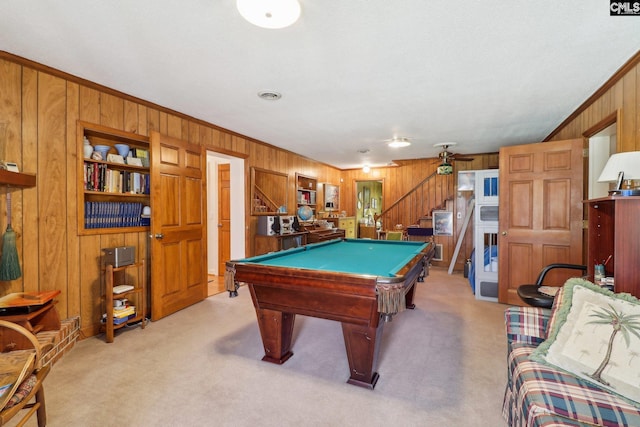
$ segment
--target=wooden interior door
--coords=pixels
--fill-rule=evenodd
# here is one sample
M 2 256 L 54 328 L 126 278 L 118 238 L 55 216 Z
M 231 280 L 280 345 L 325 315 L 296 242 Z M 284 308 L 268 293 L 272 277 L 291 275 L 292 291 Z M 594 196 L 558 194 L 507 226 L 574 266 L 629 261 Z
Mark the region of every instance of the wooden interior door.
M 230 215 L 230 164 L 219 164 L 218 167 L 218 273 L 221 277 L 225 271 L 225 262 L 231 259 L 230 250 L 230 245 L 231 237 L 230 224 L 231 220 Z
M 151 137 L 152 166 L 151 171 L 151 201 L 152 207 L 151 230 L 151 269 L 152 273 L 151 300 L 151 320 L 157 320 L 202 300 L 207 296 L 206 202 L 205 153 L 201 146 L 152 132 Z
M 499 232 L 498 247 L 499 269 L 499 302 L 517 305 L 524 304 L 516 293 L 517 287 L 523 284 L 533 284 L 542 268 L 549 264 L 558 262 L 582 264 L 583 176 L 583 139 L 569 140 L 504 147 L 500 150 L 499 195 Z M 568 276 L 556 272 L 548 275 L 545 282 L 561 285 Z

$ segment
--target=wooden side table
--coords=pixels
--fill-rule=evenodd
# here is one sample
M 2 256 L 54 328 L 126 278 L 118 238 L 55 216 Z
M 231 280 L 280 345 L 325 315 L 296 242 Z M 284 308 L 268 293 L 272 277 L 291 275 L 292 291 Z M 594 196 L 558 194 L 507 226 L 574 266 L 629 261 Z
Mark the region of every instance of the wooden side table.
M 377 234 L 376 227 L 374 226 L 370 226 L 362 224 L 359 224 L 359 238 L 362 238 L 377 239 Z
M 0 319 L 18 324 L 26 329 L 33 334 L 43 331 L 59 330 L 62 326 L 57 312 L 55 309 L 55 302 L 54 298 L 60 294 L 59 290 L 53 291 L 12 293 L 0 299 Z M 31 348 L 31 344 L 20 334 L 8 330 L 1 336 L 2 351 Z

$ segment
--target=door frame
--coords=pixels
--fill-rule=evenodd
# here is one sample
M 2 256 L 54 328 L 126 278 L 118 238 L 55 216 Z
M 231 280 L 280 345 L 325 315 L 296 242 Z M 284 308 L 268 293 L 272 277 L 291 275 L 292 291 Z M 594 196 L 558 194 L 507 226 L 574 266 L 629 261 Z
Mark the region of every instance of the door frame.
M 246 159 L 210 150 L 206 151 L 207 174 L 207 239 L 208 257 L 207 261 L 209 274 L 221 275 L 225 272 L 218 272 L 218 235 L 217 218 L 218 214 L 217 205 L 218 201 L 217 172 L 217 165 L 223 163 L 229 163 L 231 176 L 231 259 L 240 259 L 246 257 L 245 236 L 246 213 L 245 208 L 245 190 L 246 186 L 245 171 L 245 160 Z M 243 195 L 240 197 L 233 197 L 233 195 Z
M 622 110 L 618 109 L 588 129 L 582 134 L 586 141 L 586 148 L 589 154 L 584 166 L 585 186 L 585 194 L 587 199 L 591 199 L 606 196 L 608 195 L 609 183 L 598 183 L 597 180 L 610 156 L 620 151 L 618 135 L 620 135 L 621 111 Z M 601 157 L 606 154 L 606 159 Z

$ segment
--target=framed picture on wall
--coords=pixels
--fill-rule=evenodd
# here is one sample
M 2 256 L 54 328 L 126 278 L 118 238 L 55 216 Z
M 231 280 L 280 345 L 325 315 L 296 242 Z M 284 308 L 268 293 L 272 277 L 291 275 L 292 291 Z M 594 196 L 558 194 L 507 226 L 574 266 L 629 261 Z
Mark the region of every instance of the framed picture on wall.
M 339 211 L 339 187 L 334 185 L 328 184 L 324 184 L 324 206 L 332 206 L 333 211 Z M 331 203 L 333 205 L 327 205 Z
M 440 236 L 453 236 L 453 212 L 449 211 L 433 211 L 433 235 Z

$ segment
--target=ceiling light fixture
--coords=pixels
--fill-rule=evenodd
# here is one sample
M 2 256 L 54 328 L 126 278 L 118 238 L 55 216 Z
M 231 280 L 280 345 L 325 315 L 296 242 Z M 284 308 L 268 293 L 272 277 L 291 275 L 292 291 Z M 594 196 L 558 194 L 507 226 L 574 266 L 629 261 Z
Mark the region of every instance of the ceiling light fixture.
M 402 148 L 411 145 L 411 143 L 409 139 L 405 137 L 393 137 L 393 138 L 388 144 L 389 147 L 396 148 Z
M 368 165 L 364 165 L 363 169 L 362 169 L 364 173 L 369 173 L 370 171 L 370 167 Z
M 237 0 L 236 5 L 239 12 L 248 22 L 260 27 L 270 29 L 279 29 L 287 27 L 296 22 L 300 16 L 301 10 L 298 0 Z

